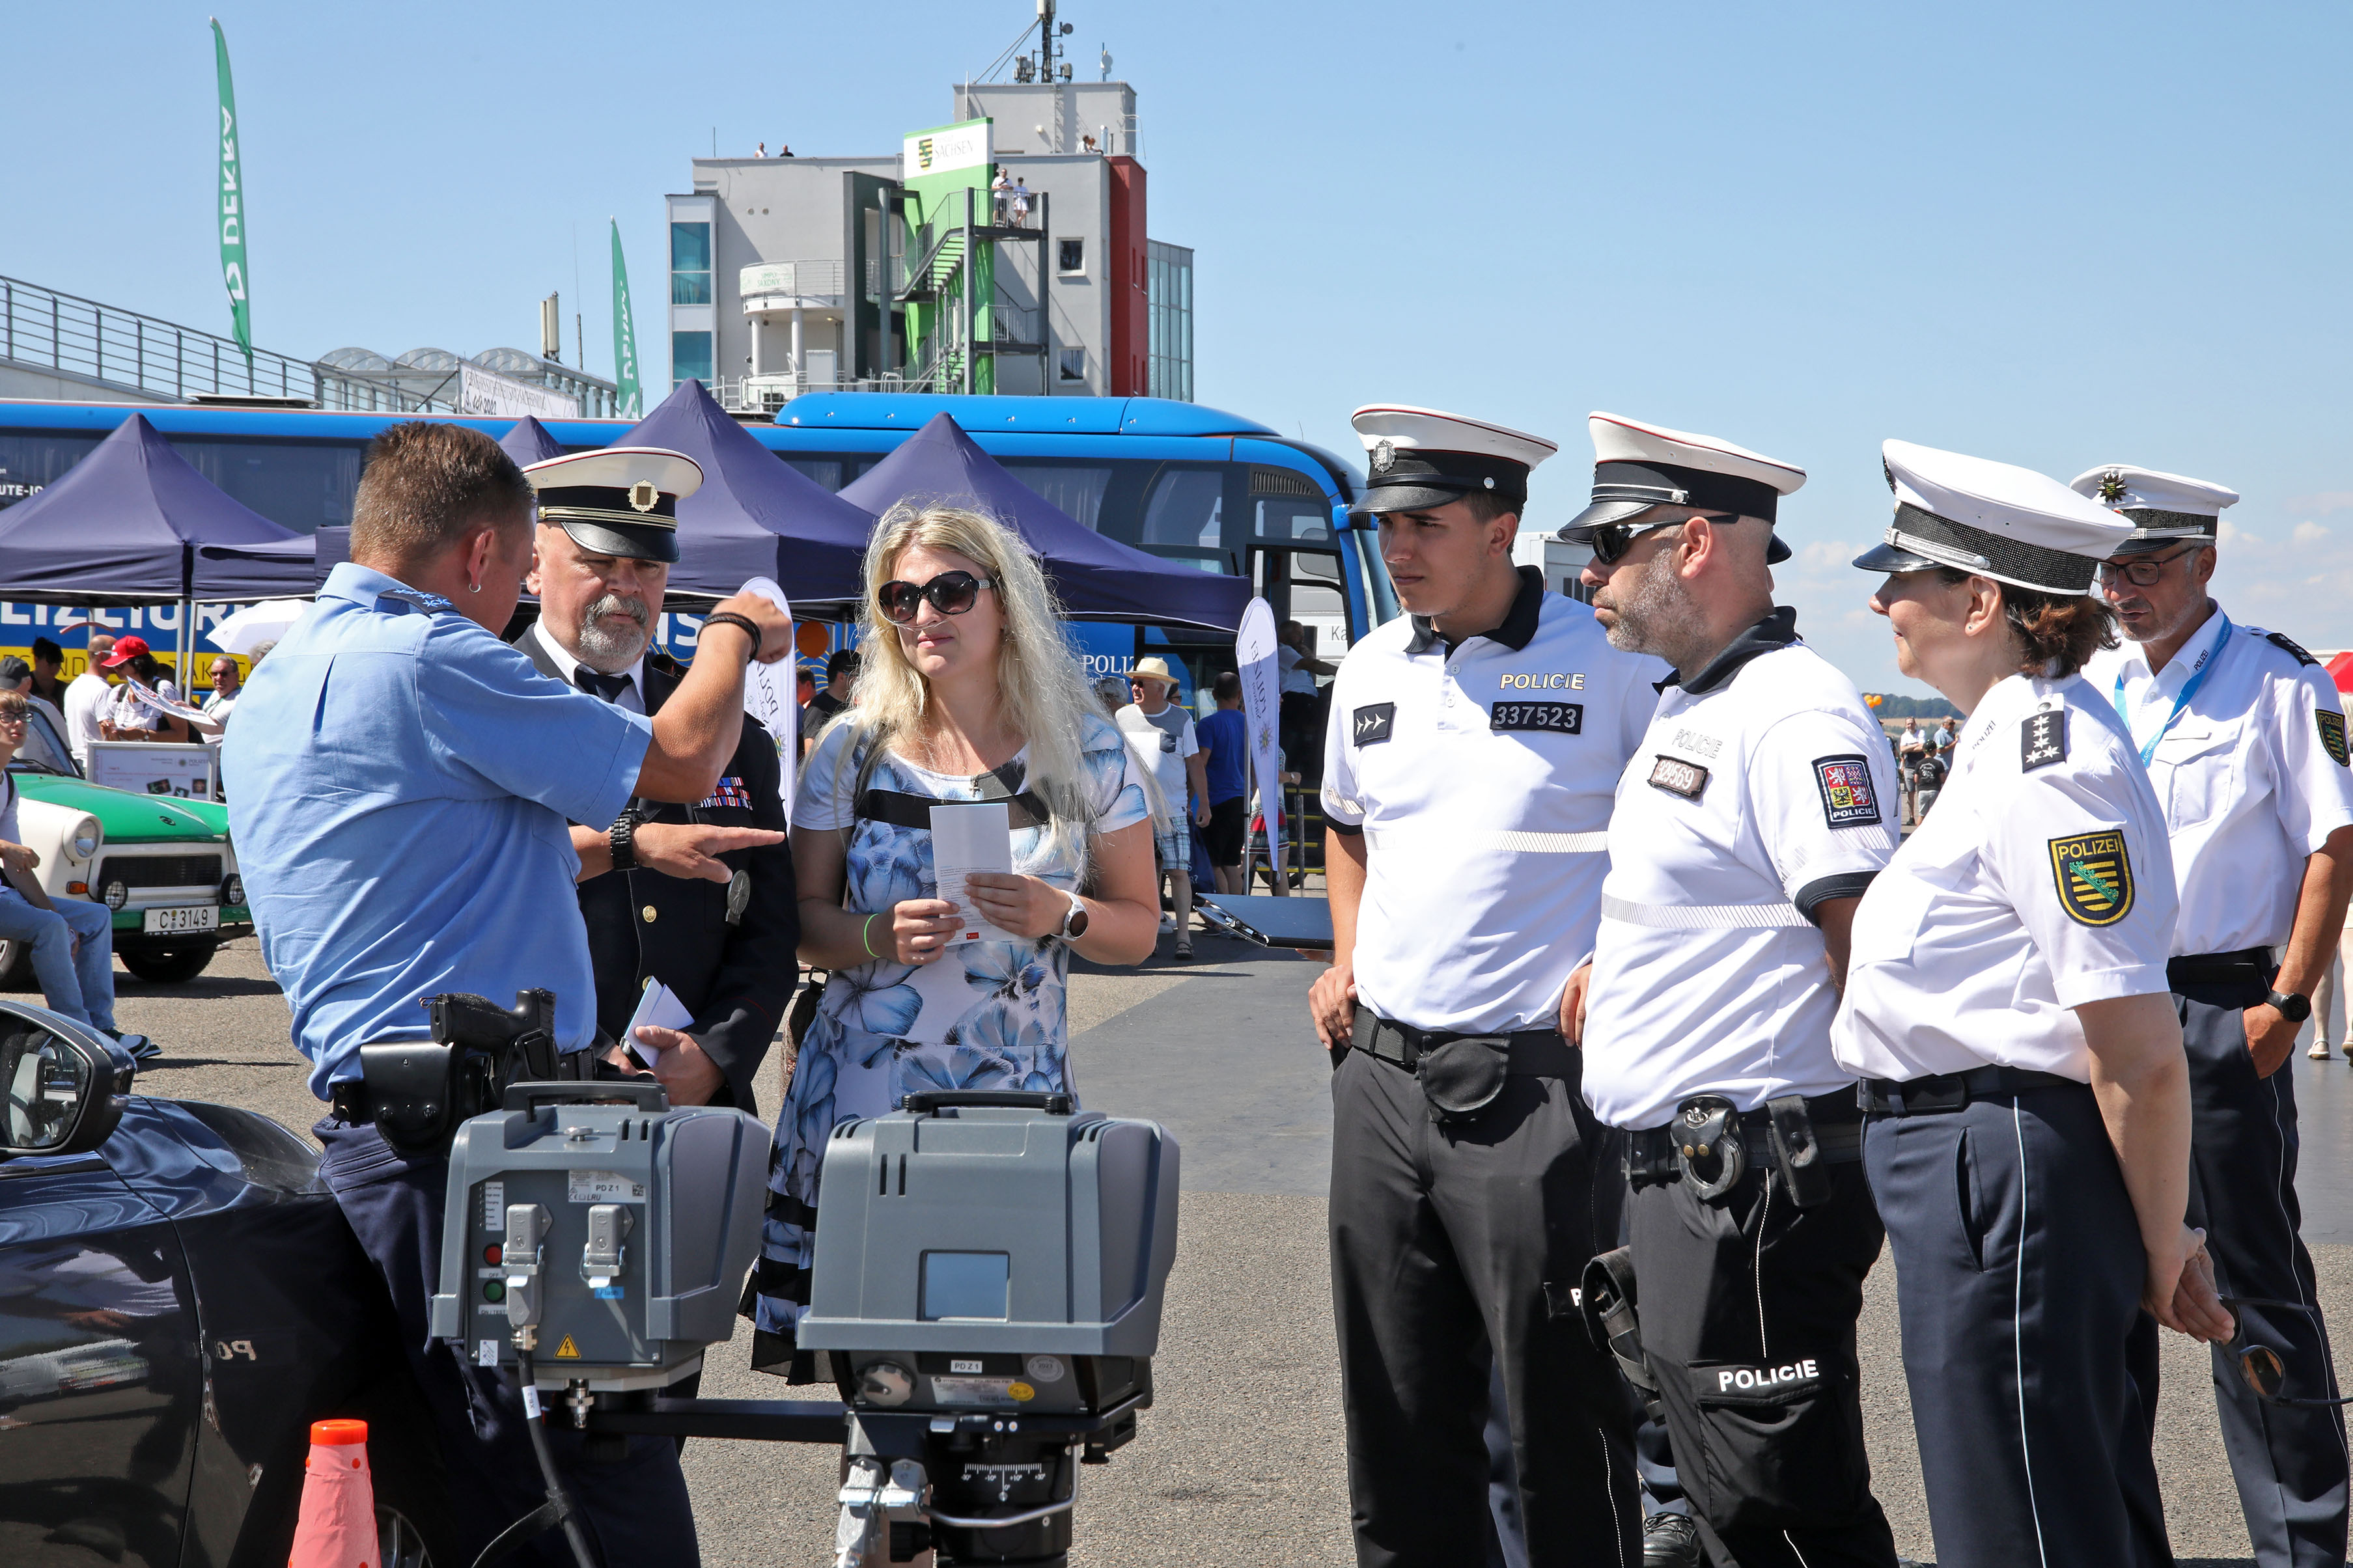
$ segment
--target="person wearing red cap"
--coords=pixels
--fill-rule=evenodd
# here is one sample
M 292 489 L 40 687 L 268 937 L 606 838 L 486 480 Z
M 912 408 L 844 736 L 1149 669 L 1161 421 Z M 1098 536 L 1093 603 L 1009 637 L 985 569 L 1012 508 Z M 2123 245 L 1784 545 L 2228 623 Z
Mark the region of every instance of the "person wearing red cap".
M 190 738 L 188 723 L 142 700 L 142 693 L 177 703 L 180 691 L 143 638 L 131 635 L 117 640 L 111 653 L 98 662 L 100 668 L 121 674 L 124 684 L 115 688 L 111 704 L 100 710 L 100 737 L 111 741 L 187 742 Z

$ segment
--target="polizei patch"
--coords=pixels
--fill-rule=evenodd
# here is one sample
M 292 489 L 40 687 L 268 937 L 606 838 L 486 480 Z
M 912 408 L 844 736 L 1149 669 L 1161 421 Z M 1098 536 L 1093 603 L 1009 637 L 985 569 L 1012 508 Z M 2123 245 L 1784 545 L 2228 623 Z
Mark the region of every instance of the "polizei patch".
M 1388 741 L 1392 736 L 1396 706 L 1392 701 L 1358 707 L 1352 712 L 1351 742 L 1359 748 Z
M 1496 701 L 1491 707 L 1491 731 L 1532 731 L 1568 734 L 1581 733 L 1582 704 L 1555 701 Z
M 2115 924 L 2129 913 L 2134 902 L 2134 883 L 2124 835 L 2120 830 L 2109 830 L 2050 840 L 2049 846 L 2056 887 L 2062 906 L 2070 918 L 2085 926 L 2103 927 Z
M 1833 829 L 1880 823 L 1881 816 L 1865 757 L 1856 753 L 1816 759 L 1813 765 L 1828 826 Z
M 2340 766 L 2349 765 L 2346 722 L 2342 714 L 2323 709 L 2316 709 L 2316 719 L 2321 742 L 2327 755 Z
M 1652 786 L 1695 801 L 1700 798 L 1710 778 L 1710 770 L 1697 764 L 1664 755 L 1657 755 L 1648 783 Z
M 2068 749 L 2065 709 L 2037 711 L 2027 719 L 2021 728 L 2021 772 L 2031 771 L 2065 760 Z

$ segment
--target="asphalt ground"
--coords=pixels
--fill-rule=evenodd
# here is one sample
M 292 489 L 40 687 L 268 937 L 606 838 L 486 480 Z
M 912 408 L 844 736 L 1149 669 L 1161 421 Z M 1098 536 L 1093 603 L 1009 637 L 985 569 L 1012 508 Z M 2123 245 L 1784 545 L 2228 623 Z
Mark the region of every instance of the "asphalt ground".
M 1073 1073 L 1090 1108 L 1163 1121 L 1183 1147 L 1184 1187 L 1178 1260 L 1168 1289 L 1155 1405 L 1134 1444 L 1084 1472 L 1072 1563 L 1085 1568 L 1214 1563 L 1350 1564 L 1351 1552 L 1324 1226 L 1329 1136 L 1327 1068 L 1306 1022 L 1302 997 L 1316 969 L 1311 962 L 1201 933 L 1192 966 L 1159 957 L 1138 972 L 1075 973 L 1071 998 Z M 249 940 L 230 943 L 204 977 L 183 988 L 147 987 L 120 974 L 121 1025 L 152 1033 L 166 1052 L 142 1078 L 146 1091 L 244 1105 L 305 1132 L 320 1112 L 286 1037 L 287 1011 Z M 705 1563 L 714 1568 L 798 1568 L 830 1562 L 838 1456 L 825 1448 L 693 1440 L 685 1452 Z M 2174 1548 L 2184 1564 L 2248 1563 L 2249 1547 L 2214 1421 L 2206 1351 L 2168 1334 L 2156 1448 Z M 2305 1145 L 2299 1186 L 2326 1309 L 2341 1323 L 2353 1308 L 2353 1066 L 2308 1061 L 2295 1056 Z M 1900 1358 L 1893 1268 L 1884 1260 L 1871 1279 L 1860 1336 L 1875 1489 L 1894 1522 L 1900 1552 L 1934 1562 Z M 702 1389 L 711 1397 L 788 1397 L 802 1392 L 745 1367 L 746 1338 L 712 1351 Z

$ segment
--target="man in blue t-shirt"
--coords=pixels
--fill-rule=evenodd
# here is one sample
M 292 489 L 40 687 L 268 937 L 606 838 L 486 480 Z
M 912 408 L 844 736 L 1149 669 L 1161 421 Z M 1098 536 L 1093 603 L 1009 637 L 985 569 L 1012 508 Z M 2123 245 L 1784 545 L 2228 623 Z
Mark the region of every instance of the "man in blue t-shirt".
M 1217 710 L 1199 721 L 1195 730 L 1205 761 L 1210 816 L 1203 834 L 1220 893 L 1241 894 L 1249 891 L 1242 862 L 1248 834 L 1248 735 L 1239 674 L 1230 670 L 1219 673 L 1211 689 Z

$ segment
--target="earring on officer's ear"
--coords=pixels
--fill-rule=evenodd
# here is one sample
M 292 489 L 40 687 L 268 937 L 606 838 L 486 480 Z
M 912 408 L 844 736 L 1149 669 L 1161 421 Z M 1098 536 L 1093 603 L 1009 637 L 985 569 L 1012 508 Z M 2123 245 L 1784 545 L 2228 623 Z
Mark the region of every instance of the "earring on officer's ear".
M 480 594 L 481 586 L 479 581 L 470 581 L 470 593 Z

